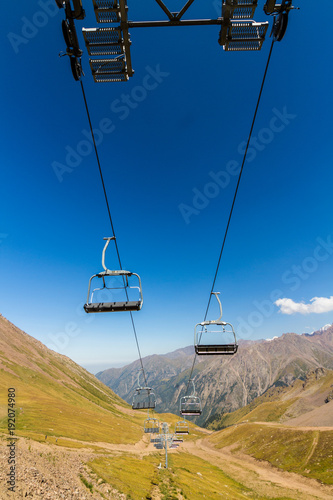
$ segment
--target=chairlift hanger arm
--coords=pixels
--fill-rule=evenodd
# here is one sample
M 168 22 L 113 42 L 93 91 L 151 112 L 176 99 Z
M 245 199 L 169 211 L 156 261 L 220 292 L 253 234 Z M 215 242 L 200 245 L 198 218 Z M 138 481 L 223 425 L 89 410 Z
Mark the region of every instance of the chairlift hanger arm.
M 125 0 L 120 0 L 119 4 L 120 8 L 121 18 L 121 26 L 123 33 L 125 56 L 127 67 L 127 72 L 129 77 L 133 76 L 134 72 L 132 67 L 130 47 L 131 43 L 128 28 L 129 30 L 128 18 L 127 14 L 128 8 Z

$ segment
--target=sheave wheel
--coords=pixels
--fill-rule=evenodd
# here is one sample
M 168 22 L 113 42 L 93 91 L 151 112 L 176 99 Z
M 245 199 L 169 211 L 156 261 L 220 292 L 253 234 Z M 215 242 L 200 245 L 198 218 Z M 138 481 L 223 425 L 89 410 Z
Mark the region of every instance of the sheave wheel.
M 64 39 L 67 46 L 67 48 L 73 47 L 73 40 L 72 33 L 69 24 L 70 23 L 66 20 L 62 20 L 62 30 Z
M 80 78 L 82 74 L 82 70 L 81 63 L 77 57 L 70 57 L 71 68 L 73 76 L 76 81 L 80 80 Z
M 277 41 L 281 41 L 283 38 L 285 34 L 287 28 L 288 22 L 288 13 L 280 13 L 277 18 L 276 22 L 274 24 L 274 36 L 276 40 Z

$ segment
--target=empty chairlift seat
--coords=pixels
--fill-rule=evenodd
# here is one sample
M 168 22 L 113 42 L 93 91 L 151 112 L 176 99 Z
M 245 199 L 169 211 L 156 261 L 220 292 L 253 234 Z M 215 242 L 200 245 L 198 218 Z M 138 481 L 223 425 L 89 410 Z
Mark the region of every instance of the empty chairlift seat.
M 158 419 L 154 418 L 147 418 L 144 423 L 144 431 L 145 433 L 158 434 L 159 432 L 159 423 Z
M 184 420 L 178 421 L 175 426 L 175 434 L 178 435 L 188 435 L 189 433 L 189 427 L 188 423 Z
M 182 438 L 178 435 L 174 437 L 173 440 L 174 443 L 181 443 L 183 442 L 183 438 Z
M 125 36 L 123 30 L 119 27 L 87 28 L 83 28 L 82 31 L 89 56 L 102 56 L 97 59 L 89 59 L 91 69 L 95 82 L 112 82 L 127 81 L 134 73 L 131 66 L 130 47 L 130 41 L 128 35 Z M 104 56 L 113 56 L 111 59 Z
M 201 401 L 199 397 L 195 395 L 195 387 L 193 379 L 190 380 L 191 383 L 192 381 L 193 391 L 191 395 L 187 395 L 181 398 L 180 403 L 180 414 L 183 416 L 197 416 L 201 415 L 202 411 Z
M 153 393 L 151 388 L 147 387 L 138 387 L 134 395 L 132 405 L 132 409 L 154 409 L 156 406 L 156 399 L 154 393 Z
M 152 443 L 156 443 L 161 442 L 161 438 L 162 439 L 159 435 L 153 434 L 151 434 L 150 441 Z
M 94 11 L 95 13 L 96 19 L 98 23 L 106 23 L 121 22 L 121 14 L 120 9 L 119 0 L 93 0 Z
M 206 321 L 196 324 L 194 334 L 194 342 L 196 355 L 232 355 L 236 353 L 238 349 L 238 346 L 235 332 L 233 326 L 229 323 L 222 321 L 222 306 L 218 296 L 220 292 L 211 292 L 215 296 L 219 304 L 220 312 L 220 317 L 216 320 Z
M 120 311 L 137 311 L 141 309 L 143 302 L 141 280 L 138 274 L 123 270 L 110 270 L 105 267 L 105 252 L 111 240 L 116 238 L 112 237 L 103 239 L 107 240 L 102 253 L 102 261 L 103 271 L 92 276 L 89 281 L 87 300 L 83 310 L 87 313 L 115 312 Z M 99 285 L 92 289 L 92 283 Z
M 200 398 L 196 396 L 185 396 L 181 398 L 180 409 L 180 411 L 181 415 L 186 416 L 197 416 L 201 415 L 202 411 L 201 402 Z
M 225 51 L 256 51 L 260 50 L 264 41 L 269 23 L 267 22 L 254 22 L 253 16 L 259 0 L 223 0 L 222 7 L 222 24 L 219 39 L 219 43 Z
M 223 0 L 222 9 L 222 15 L 223 19 L 252 19 L 254 15 L 257 6 L 258 0 Z

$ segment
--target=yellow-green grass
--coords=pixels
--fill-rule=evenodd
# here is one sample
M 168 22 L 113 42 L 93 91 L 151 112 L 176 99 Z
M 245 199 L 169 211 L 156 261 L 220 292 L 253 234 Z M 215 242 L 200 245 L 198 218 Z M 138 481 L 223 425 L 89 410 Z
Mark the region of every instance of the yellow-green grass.
M 126 494 L 128 499 L 139 500 L 149 498 L 148 494 L 151 492 L 155 484 L 158 484 L 158 470 L 156 466 L 159 462 L 159 458 L 156 454 L 147 456 L 141 459 L 129 454 L 118 456 L 111 456 L 99 457 L 88 463 L 89 466 L 98 477 L 103 479 L 113 487 L 122 493 Z
M 132 417 L 116 409 L 113 404 L 111 390 L 110 392 L 109 403 L 103 402 L 103 407 L 98 404 L 99 399 L 92 401 L 86 390 L 86 396 L 77 391 L 76 386 L 66 387 L 43 374 L 35 372 L 25 367 L 17 367 L 19 377 L 15 377 L 6 371 L 0 369 L 0 429 L 5 431 L 7 427 L 7 390 L 10 386 L 15 388 L 16 396 L 16 434 L 23 432 L 35 432 L 39 434 L 50 435 L 94 442 L 98 441 L 112 443 L 134 443 L 141 439 L 144 414 L 140 412 L 138 416 Z
M 170 468 L 172 473 L 170 477 L 171 484 L 179 488 L 185 498 L 189 500 L 202 500 L 202 498 L 211 499 L 222 499 L 229 500 L 234 499 L 259 498 L 254 492 L 232 479 L 216 466 L 202 459 L 188 453 L 181 453 L 170 456 Z
M 179 498 L 184 498 L 188 500 L 201 500 L 205 498 L 211 500 L 219 499 L 230 500 L 252 499 L 265 500 L 269 497 L 260 496 L 254 491 L 237 482 L 224 473 L 221 469 L 202 459 L 188 453 L 174 453 L 168 457 L 168 469 L 164 469 L 165 459 L 165 451 L 146 456 L 141 459 L 133 455 L 110 456 L 99 457 L 88 463 L 89 466 L 95 474 L 120 492 L 125 493 L 128 499 L 139 500 L 152 498 L 152 494 L 158 488 L 161 500 L 175 500 Z M 274 500 L 290 500 L 284 496 Z M 162 463 L 162 469 L 157 469 L 158 463 Z
M 264 394 L 258 397 L 249 404 L 233 412 L 224 414 L 218 419 L 215 420 L 208 425 L 208 429 L 215 430 L 219 430 L 236 424 L 243 421 L 255 421 L 278 422 L 288 409 L 298 398 L 291 398 L 284 401 L 280 401 L 281 393 L 286 392 L 286 388 L 276 387 L 270 389 Z
M 252 422 L 278 422 L 285 413 L 290 406 L 297 400 L 295 399 L 291 399 L 286 401 L 280 402 L 276 401 L 272 402 L 266 402 L 261 404 L 238 421 L 241 422 L 245 421 Z
M 58 437 L 48 435 L 46 440 L 44 434 L 39 434 L 35 432 L 28 432 L 20 431 L 19 436 L 16 436 L 19 441 L 21 437 L 26 439 L 35 441 L 49 445 L 53 445 L 61 447 L 76 449 L 87 449 L 101 453 L 109 453 L 109 451 L 104 448 L 96 446 L 88 442 L 84 442 L 74 441 L 69 439 L 63 438 L 56 438 Z M 0 440 L 7 440 L 9 436 L 8 434 L 0 434 Z
M 246 423 L 222 430 L 209 437 L 210 441 L 218 448 L 235 445 L 234 451 L 240 450 L 258 459 L 267 461 L 278 468 L 316 479 L 326 484 L 333 484 L 333 454 L 332 449 L 333 431 L 323 431 L 315 430 L 303 431 L 296 428 L 288 428 Z

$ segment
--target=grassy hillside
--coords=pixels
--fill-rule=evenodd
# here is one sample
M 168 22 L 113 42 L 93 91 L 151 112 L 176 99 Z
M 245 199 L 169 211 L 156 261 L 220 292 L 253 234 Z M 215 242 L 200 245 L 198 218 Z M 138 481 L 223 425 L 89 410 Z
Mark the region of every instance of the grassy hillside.
M 151 499 L 154 493 L 158 493 L 161 500 L 169 500 L 182 498 L 190 500 L 213 499 L 230 499 L 237 500 L 249 498 L 257 498 L 254 492 L 229 477 L 219 468 L 204 460 L 187 453 L 175 453 L 169 455 L 169 469 L 156 469 L 156 464 L 162 456 L 155 454 L 141 458 L 131 455 L 124 455 L 112 458 L 112 464 L 109 457 L 102 457 L 94 460 L 88 464 L 94 472 L 100 478 L 126 494 L 128 499 L 136 500 Z M 135 469 L 136 474 L 132 475 Z
M 145 413 L 128 411 L 129 406 L 93 376 L 71 360 L 48 349 L 42 344 L 17 328 L 0 316 L 0 430 L 6 432 L 7 422 L 7 389 L 13 387 L 16 391 L 16 434 L 25 436 L 44 435 L 90 441 L 100 441 L 116 443 L 134 443 L 142 437 L 142 424 L 145 417 Z
M 316 479 L 325 484 L 333 485 L 333 456 L 332 451 L 333 431 L 307 430 L 300 430 L 296 428 L 288 428 L 280 426 L 244 423 L 215 433 L 208 439 L 218 448 L 232 446 L 233 451 L 241 451 L 250 455 L 257 459 L 266 461 L 283 470 L 300 474 L 304 476 Z

